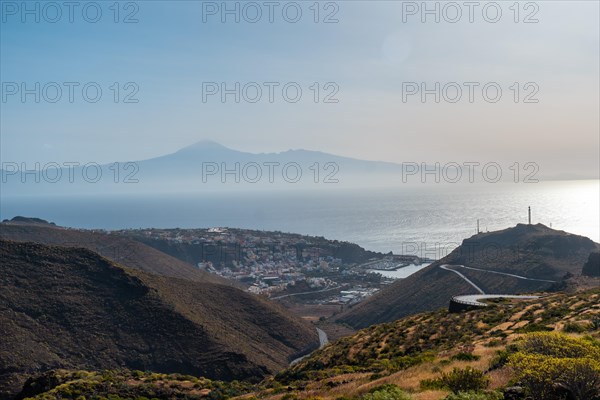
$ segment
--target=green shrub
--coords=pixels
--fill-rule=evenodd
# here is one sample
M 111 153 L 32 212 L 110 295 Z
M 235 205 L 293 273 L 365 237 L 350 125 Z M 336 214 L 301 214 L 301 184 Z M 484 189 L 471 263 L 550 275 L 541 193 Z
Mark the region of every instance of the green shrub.
M 449 373 L 442 374 L 439 378 L 433 379 L 425 379 L 420 382 L 420 386 L 421 390 L 449 390 L 456 394 L 461 392 L 478 391 L 485 389 L 489 384 L 489 378 L 485 377 L 484 373 L 471 367 L 468 367 L 464 369 L 455 368 Z
M 463 361 L 476 361 L 480 359 L 480 356 L 472 354 L 472 353 L 461 352 L 451 357 L 452 360 Z
M 582 333 L 586 332 L 591 329 L 590 328 L 589 326 L 586 326 L 582 324 L 574 322 L 567 322 L 564 327 L 562 331 L 569 333 Z
M 397 386 L 392 384 L 386 384 L 373 389 L 368 393 L 362 396 L 360 400 L 412 400 L 412 397 Z
M 521 328 L 516 331 L 521 333 L 540 332 L 550 332 L 554 330 L 554 328 L 548 326 L 543 324 L 535 323 L 530 323 Z
M 594 359 L 586 358 L 562 358 L 533 354 L 518 353 L 510 357 L 510 364 L 515 371 L 517 380 L 521 383 L 528 393 L 540 400 L 553 399 L 557 398 L 557 389 L 563 389 L 570 393 L 572 398 L 576 400 L 590 400 L 600 395 L 600 362 Z
M 590 400 L 600 395 L 600 347 L 597 341 L 592 338 L 574 338 L 555 333 L 543 334 L 529 334 L 519 345 L 520 351 L 509 357 L 509 364 L 515 372 L 515 380 L 519 381 L 529 395 L 535 396 L 536 399 L 543 400 L 555 399 L 559 396 L 559 392 L 567 392 L 570 398 L 576 400 Z
M 460 392 L 477 391 L 487 388 L 489 384 L 489 378 L 486 377 L 482 371 L 469 367 L 463 369 L 455 368 L 449 373 L 445 373 L 439 378 L 442 385 L 456 394 Z
M 497 350 L 496 354 L 492 360 L 491 359 L 489 370 L 493 370 L 501 368 L 508 363 L 510 355 L 513 354 L 510 350 Z
M 518 345 L 518 349 L 527 354 L 536 354 L 556 357 L 561 358 L 575 358 L 588 357 L 600 359 L 600 348 L 594 339 L 584 339 L 571 337 L 558 333 L 535 333 L 526 336 Z
M 437 379 L 427 379 L 420 381 L 420 386 L 421 390 L 425 391 L 426 390 L 442 390 L 446 389 L 445 385 L 443 384 L 439 378 Z
M 600 317 L 598 316 L 596 316 L 592 318 L 591 323 L 591 330 L 600 330 Z
M 493 339 L 484 345 L 486 347 L 498 347 L 504 344 L 503 340 L 499 339 Z
M 457 394 L 451 394 L 444 399 L 446 400 L 503 400 L 504 395 L 498 392 L 476 392 L 470 391 L 472 392 L 461 392 Z

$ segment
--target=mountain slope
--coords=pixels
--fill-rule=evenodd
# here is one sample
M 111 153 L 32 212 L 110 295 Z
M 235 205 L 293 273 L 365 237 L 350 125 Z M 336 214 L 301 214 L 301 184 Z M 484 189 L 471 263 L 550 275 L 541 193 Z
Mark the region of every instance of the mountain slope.
M 189 264 L 159 251 L 151 247 L 134 240 L 115 235 L 111 235 L 101 231 L 71 229 L 59 227 L 49 224 L 32 223 L 28 220 L 23 222 L 15 222 L 9 221 L 0 223 L 0 239 L 19 241 L 27 241 L 46 244 L 73 247 L 83 247 L 95 252 L 113 261 L 127 266 L 154 274 L 191 280 L 201 282 L 210 282 L 224 284 L 229 284 L 226 280 L 212 274 L 201 271 Z
M 267 301 L 253 296 L 233 287 L 147 274 L 141 271 L 126 269 L 88 250 L 0 240 L 0 332 L 0 387 L 5 388 L 2 397 L 14 392 L 23 384 L 26 375 L 54 368 L 96 369 L 129 368 L 162 372 L 177 372 L 225 380 L 261 377 L 284 367 L 296 355 L 318 345 L 318 339 L 314 328 Z
M 362 328 L 373 324 L 392 321 L 411 314 L 438 309 L 447 305 L 452 296 L 467 294 L 478 294 L 477 290 L 454 272 L 439 268 L 443 264 L 458 265 L 480 269 L 475 270 L 458 267 L 451 267 L 464 275 L 487 293 L 498 294 L 516 294 L 528 292 L 547 290 L 556 285 L 551 282 L 524 279 L 496 273 L 500 272 L 535 279 L 555 281 L 560 282 L 567 273 L 579 275 L 590 253 L 597 250 L 599 245 L 587 238 L 551 229 L 541 224 L 533 225 L 520 224 L 515 227 L 495 232 L 481 233 L 463 241 L 461 245 L 445 257 L 406 279 L 399 280 L 364 302 L 360 303 L 338 316 L 337 321 L 346 323 L 356 328 Z
M 392 182 L 401 182 L 403 166 L 396 163 L 358 159 L 309 150 L 290 150 L 273 153 L 253 153 L 231 149 L 211 141 L 201 141 L 172 153 L 145 160 L 132 160 L 88 167 L 59 168 L 41 172 L 37 177 L 20 171 L 0 171 L 4 179 L 3 188 L 5 195 L 44 194 L 84 194 L 137 193 L 190 193 L 208 190 L 239 189 L 243 186 L 244 190 L 309 187 L 314 188 L 318 185 L 360 187 L 387 187 Z M 410 167 L 410 174 L 417 173 L 422 166 L 415 164 Z M 53 179 L 41 179 L 47 176 Z
M 572 294 L 559 293 L 532 300 L 506 300 L 490 304 L 487 308 L 457 314 L 442 310 L 414 315 L 390 323 L 374 325 L 342 339 L 312 354 L 276 377 L 279 383 L 325 399 L 346 398 L 366 393 L 383 384 L 394 384 L 411 393 L 411 399 L 444 400 L 450 390 L 421 384 L 440 377 L 442 372 L 449 373 L 455 368 L 471 367 L 484 372 L 491 382 L 489 389 L 501 390 L 512 385 L 510 380 L 514 372 L 505 366 L 509 355 L 514 352 L 525 334 L 553 331 L 557 334 L 580 333 L 572 339 L 577 340 L 583 335 L 594 355 L 600 353 L 600 288 Z M 276 399 L 275 392 L 267 391 L 256 397 L 267 399 Z M 466 396 L 461 398 L 495 399 L 498 397 Z M 592 400 L 597 397 L 585 397 L 586 400 Z M 597 380 L 600 390 L 600 376 Z M 548 397 L 554 399 L 564 397 Z
M 516 371 L 508 365 L 509 359 L 529 348 L 524 343 L 535 344 L 531 349 L 543 354 L 554 347 L 567 356 L 572 352 L 579 358 L 597 359 L 600 349 L 600 288 L 573 294 L 560 293 L 529 300 L 506 300 L 490 303 L 489 307 L 462 313 L 449 313 L 445 310 L 419 314 L 390 323 L 372 326 L 332 343 L 289 368 L 257 385 L 216 382 L 197 377 L 122 370 L 90 373 L 83 371 L 54 371 L 32 378 L 22 394 L 41 400 L 63 396 L 92 395 L 108 397 L 133 398 L 141 397 L 202 399 L 252 398 L 273 400 L 288 399 L 358 400 L 389 399 L 434 400 L 447 399 L 451 388 L 434 385 L 442 373 L 449 374 L 456 368 L 473 368 L 481 373 L 489 383 L 488 390 L 496 393 L 451 397 L 465 399 L 524 399 L 524 396 L 504 396 L 501 392 L 520 392 L 506 388 L 514 386 Z M 597 394 L 600 395 L 600 364 L 596 363 Z M 575 378 L 588 384 L 593 376 L 576 374 Z M 390 385 L 395 385 L 407 393 L 403 397 L 392 391 Z M 534 374 L 548 374 L 548 368 L 538 368 Z M 565 371 L 574 366 L 575 360 L 569 359 Z M 474 380 L 464 380 L 462 386 L 472 384 Z M 585 400 L 600 399 L 596 396 L 586 396 Z M 553 396 L 548 399 L 577 397 Z
M 586 263 L 583 268 L 582 273 L 584 276 L 595 277 L 600 277 L 600 253 L 596 252 L 597 253 L 591 253 Z

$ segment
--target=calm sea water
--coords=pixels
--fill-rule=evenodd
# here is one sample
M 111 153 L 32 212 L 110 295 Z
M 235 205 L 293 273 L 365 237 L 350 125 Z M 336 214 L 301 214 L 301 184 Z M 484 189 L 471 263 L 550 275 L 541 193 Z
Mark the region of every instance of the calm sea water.
M 267 192 L 180 195 L 128 196 L 31 197 L 19 198 L 5 196 L 1 198 L 0 217 L 4 219 L 17 215 L 34 216 L 49 220 L 63 226 L 111 229 L 150 227 L 175 228 L 187 228 L 220 226 L 283 231 L 322 236 L 327 238 L 355 242 L 368 249 L 382 252 L 407 253 L 438 258 L 476 232 L 476 222 L 479 218 L 482 231 L 506 228 L 527 220 L 527 207 L 532 206 L 532 223 L 538 222 L 569 232 L 587 236 L 597 242 L 600 238 L 600 186 L 598 181 L 564 181 L 527 184 L 464 185 L 460 187 L 450 185 L 416 186 L 399 189 L 379 190 L 370 189 L 360 190 L 340 189 L 317 192 Z
M 421 264 L 412 264 L 399 268 L 395 270 L 369 270 L 369 272 L 377 273 L 381 275 L 386 278 L 397 279 L 402 279 L 406 278 L 415 273 L 425 268 L 431 264 L 429 263 L 425 263 Z

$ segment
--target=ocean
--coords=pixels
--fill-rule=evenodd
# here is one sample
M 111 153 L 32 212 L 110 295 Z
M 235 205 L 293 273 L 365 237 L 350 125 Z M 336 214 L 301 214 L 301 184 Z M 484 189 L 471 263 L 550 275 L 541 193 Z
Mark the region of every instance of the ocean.
M 430 258 L 440 258 L 476 232 L 478 218 L 482 232 L 507 228 L 527 221 L 527 208 L 531 206 L 533 223 L 540 223 L 568 232 L 586 236 L 597 242 L 600 238 L 600 185 L 598 180 L 584 181 L 557 181 L 532 184 L 446 185 L 414 186 L 390 189 L 338 189 L 315 191 L 236 192 L 218 193 L 146 195 L 111 195 L 20 197 L 0 196 L 0 218 L 5 219 L 19 215 L 43 218 L 59 225 L 79 228 L 116 229 L 151 227 L 171 228 L 232 227 L 298 233 L 357 243 L 369 250 L 399 254 L 414 254 Z

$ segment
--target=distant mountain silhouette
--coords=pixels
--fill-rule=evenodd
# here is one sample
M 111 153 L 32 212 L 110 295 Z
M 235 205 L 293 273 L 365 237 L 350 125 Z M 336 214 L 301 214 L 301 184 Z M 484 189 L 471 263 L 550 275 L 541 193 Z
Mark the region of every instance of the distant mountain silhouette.
M 419 160 L 399 160 L 399 163 L 363 160 L 310 150 L 299 149 L 268 153 L 254 153 L 235 150 L 210 140 L 202 140 L 172 153 L 144 160 L 122 161 L 100 165 L 93 163 L 71 167 L 51 165 L 38 174 L 28 171 L 23 174 L 19 163 L 3 163 L 4 170 L 0 169 L 3 191 L 1 195 L 90 194 L 153 193 L 186 193 L 225 190 L 249 190 L 314 188 L 312 189 L 346 188 L 401 187 L 435 182 L 468 183 L 473 171 L 459 163 L 428 165 Z M 475 169 L 476 183 L 484 182 L 481 165 Z M 507 173 L 501 176 L 504 181 L 510 181 L 511 175 Z
M 37 176 L 31 173 L 22 174 L 18 165 L 0 170 L 2 177 L 3 195 L 35 194 L 116 193 L 141 192 L 147 193 L 168 192 L 200 192 L 205 190 L 282 188 L 291 189 L 302 187 L 322 188 L 331 187 L 364 187 L 402 185 L 402 165 L 388 162 L 362 160 L 315 151 L 301 149 L 269 153 L 253 153 L 235 150 L 209 140 L 203 140 L 166 155 L 144 160 L 104 164 L 59 168 L 49 168 Z M 418 177 L 412 177 L 412 183 L 419 183 Z
M 15 216 L 10 220 L 6 219 L 1 222 L 7 223 L 20 224 L 32 224 L 51 225 L 55 226 L 55 223 L 47 221 L 46 220 L 34 217 Z
M 279 163 L 273 166 L 276 179 L 285 184 L 285 180 L 280 178 L 281 169 L 285 164 L 298 163 L 302 168 L 303 178 L 300 182 L 314 182 L 313 170 L 308 169 L 316 163 L 320 163 L 321 174 L 333 173 L 331 179 L 340 179 L 341 175 L 376 173 L 401 173 L 401 165 L 387 162 L 368 161 L 339 156 L 321 152 L 300 149 L 274 153 L 251 153 L 231 149 L 213 141 L 201 141 L 167 155 L 138 162 L 141 171 L 151 171 L 156 174 L 167 175 L 175 177 L 179 174 L 188 179 L 196 180 L 201 177 L 202 165 L 208 163 L 216 163 L 220 168 L 223 162 L 228 169 L 233 169 L 236 163 L 240 163 L 243 169 L 245 163 L 258 163 L 262 168 L 264 174 L 268 172 L 268 163 Z M 325 172 L 324 168 L 326 163 L 336 163 L 340 170 L 334 173 L 332 168 Z M 227 181 L 233 182 L 233 175 L 229 175 Z M 248 171 L 248 175 L 252 172 L 251 178 L 255 177 L 253 171 Z M 290 169 L 290 181 L 294 177 Z M 264 177 L 265 182 L 269 180 Z
M 90 163 L 71 167 L 54 163 L 47 166 L 41 165 L 42 172 L 37 174 L 30 171 L 22 172 L 21 168 L 31 169 L 34 165 L 11 162 L 4 162 L 0 170 L 3 195 L 86 194 L 139 193 L 184 193 L 234 189 L 248 190 L 314 188 L 320 189 L 346 187 L 357 188 L 396 187 L 421 184 L 424 178 L 429 184 L 437 181 L 432 171 L 437 171 L 439 182 L 468 183 L 472 172 L 466 166 L 455 163 L 423 164 L 423 159 L 404 159 L 397 162 L 370 161 L 310 150 L 300 149 L 268 153 L 252 153 L 232 149 L 211 140 L 202 140 L 172 153 L 144 160 L 117 161 L 101 165 Z M 476 182 L 485 183 L 482 172 L 484 160 L 475 170 Z M 505 181 L 511 181 L 511 174 L 507 173 L 500 176 Z M 576 179 L 587 179 L 581 176 Z

